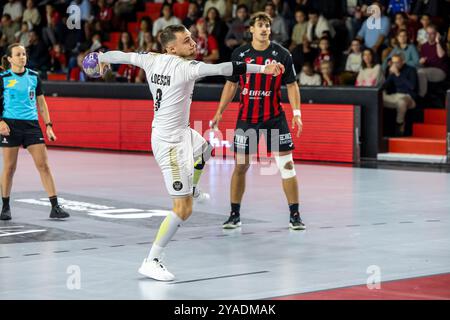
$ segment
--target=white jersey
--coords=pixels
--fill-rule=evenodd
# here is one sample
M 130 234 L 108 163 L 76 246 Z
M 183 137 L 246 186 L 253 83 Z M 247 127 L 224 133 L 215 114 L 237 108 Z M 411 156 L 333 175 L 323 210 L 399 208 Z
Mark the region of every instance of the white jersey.
M 167 131 L 171 132 L 178 129 L 186 128 L 189 124 L 190 109 L 195 81 L 198 77 L 198 63 L 195 61 L 189 61 L 173 55 L 161 54 L 136 54 L 133 63 L 139 66 L 145 71 L 148 84 L 153 97 L 154 109 L 154 118 L 152 127 L 162 131 Z

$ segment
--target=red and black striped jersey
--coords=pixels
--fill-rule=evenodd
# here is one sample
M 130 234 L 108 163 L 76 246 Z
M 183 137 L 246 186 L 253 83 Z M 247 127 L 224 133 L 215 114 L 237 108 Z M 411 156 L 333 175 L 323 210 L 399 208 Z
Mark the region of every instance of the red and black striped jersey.
M 281 84 L 289 84 L 296 81 L 296 75 L 291 55 L 289 51 L 275 42 L 271 42 L 268 48 L 263 51 L 257 51 L 249 44 L 239 47 L 233 51 L 231 60 L 261 65 L 278 62 L 285 66 L 285 73 L 280 76 L 274 77 L 270 75 L 260 74 L 249 74 L 238 76 L 227 77 L 227 80 L 235 83 L 240 82 L 241 93 L 240 96 L 240 107 L 238 119 L 252 123 L 264 122 L 277 116 L 282 112 L 281 99 Z

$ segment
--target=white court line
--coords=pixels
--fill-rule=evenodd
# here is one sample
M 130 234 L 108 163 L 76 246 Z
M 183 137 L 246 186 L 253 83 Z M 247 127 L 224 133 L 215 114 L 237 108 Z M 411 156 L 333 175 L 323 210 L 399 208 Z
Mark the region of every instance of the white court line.
M 25 226 L 12 226 L 6 227 L 8 226 L 4 227 L 0 227 L 0 229 L 5 229 L 18 228 L 22 228 Z
M 30 230 L 18 232 L 9 233 L 5 234 L 0 234 L 0 237 L 4 237 L 9 236 L 22 234 L 35 233 L 40 232 L 44 232 L 48 231 L 43 229 L 41 230 L 38 229 L 34 230 Z
M 131 209 L 122 209 L 104 210 L 89 210 L 89 214 L 105 214 L 124 213 L 131 213 L 131 212 L 135 213 L 140 212 L 144 212 L 144 210 L 139 209 L 135 209 L 129 208 Z

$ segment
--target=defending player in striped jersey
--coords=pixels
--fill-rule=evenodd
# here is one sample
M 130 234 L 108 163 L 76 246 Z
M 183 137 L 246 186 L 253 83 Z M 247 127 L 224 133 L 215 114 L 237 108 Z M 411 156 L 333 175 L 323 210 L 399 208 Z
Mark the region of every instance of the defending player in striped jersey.
M 170 281 L 174 279 L 174 275 L 168 271 L 161 262 L 161 255 L 164 249 L 176 232 L 178 228 L 192 213 L 193 193 L 196 197 L 198 191 L 197 184 L 202 170 L 210 150 L 207 142 L 200 134 L 189 127 L 189 116 L 195 80 L 203 77 L 217 75 L 229 76 L 250 73 L 264 73 L 275 77 L 284 72 L 284 66 L 278 63 L 265 66 L 238 62 L 230 62 L 213 65 L 191 60 L 196 56 L 197 47 L 188 30 L 183 25 L 173 25 L 165 28 L 160 37 L 162 46 L 166 49 L 166 54 L 148 54 L 126 53 L 118 51 L 112 51 L 99 55 L 99 61 L 103 69 L 109 63 L 136 65 L 145 71 L 151 93 L 154 99 L 154 119 L 152 125 L 152 148 L 154 156 L 164 176 L 166 187 L 173 200 L 173 212 L 166 217 L 161 225 L 149 254 L 140 267 L 139 273 L 154 279 L 162 281 Z

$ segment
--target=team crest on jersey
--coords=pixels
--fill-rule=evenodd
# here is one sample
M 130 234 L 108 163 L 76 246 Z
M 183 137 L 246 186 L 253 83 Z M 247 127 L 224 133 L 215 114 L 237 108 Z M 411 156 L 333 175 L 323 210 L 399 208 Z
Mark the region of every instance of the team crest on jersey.
M 248 57 L 246 58 L 245 59 L 245 63 L 250 64 L 256 60 L 252 59 L 254 58 Z
M 278 54 L 278 52 L 274 50 L 273 52 L 272 50 L 272 55 L 276 57 Z
M 176 181 L 173 183 L 173 187 L 175 191 L 179 191 L 182 190 L 183 186 L 182 182 L 180 181 Z

